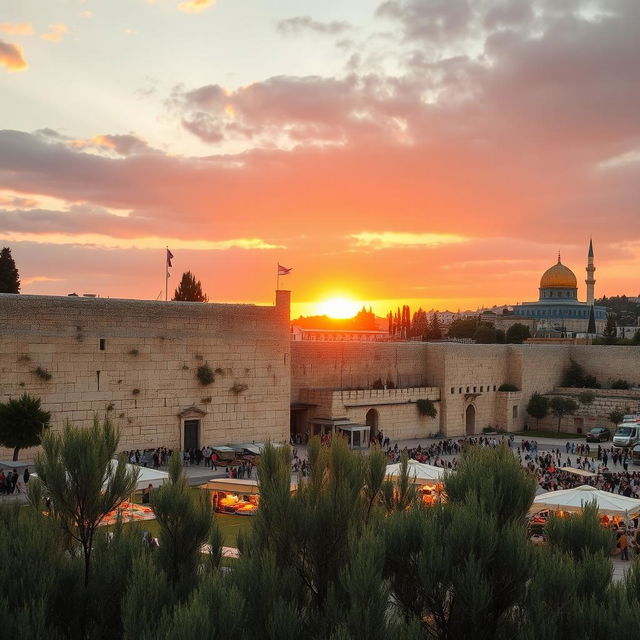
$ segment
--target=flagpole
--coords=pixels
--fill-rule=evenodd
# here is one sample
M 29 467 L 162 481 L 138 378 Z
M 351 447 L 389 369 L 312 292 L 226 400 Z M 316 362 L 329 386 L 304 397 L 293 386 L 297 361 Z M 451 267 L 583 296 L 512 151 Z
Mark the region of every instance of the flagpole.
M 277 278 L 276 291 L 280 290 L 279 289 L 279 284 L 280 270 L 280 266 L 278 262 L 277 269 Z
M 167 260 L 168 252 L 168 245 L 166 246 L 165 261 L 165 301 L 167 301 L 168 297 L 168 281 L 169 277 L 168 264 L 168 258 Z

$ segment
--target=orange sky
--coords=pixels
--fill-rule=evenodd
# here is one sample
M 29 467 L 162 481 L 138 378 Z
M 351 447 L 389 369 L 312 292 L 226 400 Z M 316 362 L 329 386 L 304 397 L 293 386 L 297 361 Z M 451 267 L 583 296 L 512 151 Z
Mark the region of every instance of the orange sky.
M 0 135 L 0 245 L 11 247 L 23 279 L 23 293 L 96 293 L 103 296 L 155 299 L 164 287 L 164 246 L 175 254 L 170 289 L 187 269 L 200 278 L 211 300 L 272 303 L 277 262 L 294 268 L 280 283 L 293 291 L 293 315 L 320 312 L 317 302 L 339 296 L 371 305 L 380 316 L 400 304 L 454 310 L 536 299 L 540 274 L 555 262 L 558 249 L 577 276 L 583 300 L 587 246 L 592 235 L 596 254 L 596 295 L 639 294 L 640 224 L 637 187 L 640 167 L 640 4 L 619 0 L 556 2 L 391 0 L 379 3 L 298 0 L 194 3 L 161 0 L 151 3 L 114 0 L 107 14 L 97 2 L 53 3 L 38 0 L 12 5 L 0 26 L 0 90 L 5 97 Z

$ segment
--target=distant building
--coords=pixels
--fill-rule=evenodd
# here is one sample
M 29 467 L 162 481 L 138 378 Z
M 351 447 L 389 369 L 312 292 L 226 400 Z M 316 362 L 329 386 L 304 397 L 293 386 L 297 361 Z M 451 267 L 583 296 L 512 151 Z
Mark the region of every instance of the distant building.
M 314 341 L 327 342 L 344 341 L 373 342 L 388 341 L 392 339 L 388 331 L 374 330 L 344 330 L 322 329 L 302 328 L 295 325 L 291 327 L 291 341 Z
M 594 305 L 595 272 L 593 246 L 590 241 L 588 256 L 586 286 L 587 284 L 587 302 L 580 302 L 577 297 L 577 280 L 573 271 L 561 263 L 560 255 L 558 255 L 558 262 L 546 271 L 541 278 L 539 290 L 539 300 L 535 302 L 525 302 L 514 307 L 513 315 L 536 320 L 538 334 L 544 333 L 565 335 L 571 333 L 601 334 L 606 324 L 607 312 L 605 307 Z

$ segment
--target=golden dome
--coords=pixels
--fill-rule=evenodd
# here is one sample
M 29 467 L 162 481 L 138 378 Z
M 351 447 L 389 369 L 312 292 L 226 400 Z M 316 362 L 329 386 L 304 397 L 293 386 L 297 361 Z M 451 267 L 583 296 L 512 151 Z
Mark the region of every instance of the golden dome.
M 560 260 L 560 256 L 559 255 L 557 264 L 548 269 L 543 275 L 540 282 L 540 289 L 549 288 L 577 289 L 577 280 L 575 274 L 567 267 L 562 264 Z

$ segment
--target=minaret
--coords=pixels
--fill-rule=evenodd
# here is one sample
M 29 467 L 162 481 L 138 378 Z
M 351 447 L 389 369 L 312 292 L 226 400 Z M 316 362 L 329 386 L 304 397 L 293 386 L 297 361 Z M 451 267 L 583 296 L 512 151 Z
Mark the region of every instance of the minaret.
M 594 292 L 595 282 L 594 273 L 596 269 L 594 265 L 594 256 L 593 251 L 592 240 L 590 239 L 589 249 L 588 254 L 588 263 L 586 269 L 587 274 L 587 278 L 585 282 L 587 286 L 587 304 L 593 305 L 595 297 Z

